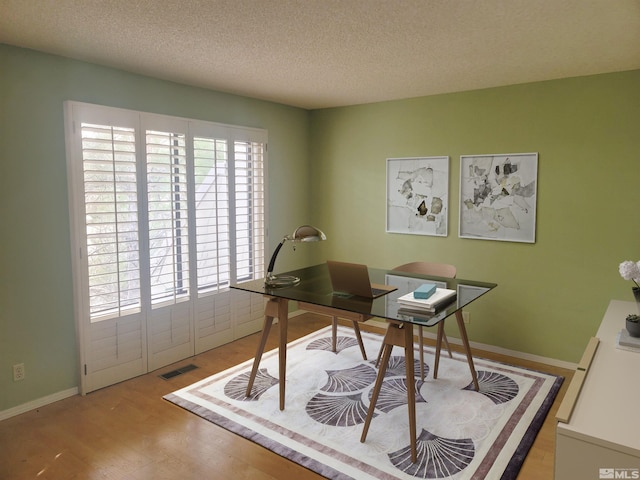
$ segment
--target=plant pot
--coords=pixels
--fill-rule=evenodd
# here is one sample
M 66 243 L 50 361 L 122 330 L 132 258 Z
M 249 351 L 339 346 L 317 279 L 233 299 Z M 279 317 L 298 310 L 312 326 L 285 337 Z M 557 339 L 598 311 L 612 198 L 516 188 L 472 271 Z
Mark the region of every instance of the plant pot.
M 626 329 L 631 337 L 635 337 L 636 338 L 640 337 L 640 321 L 632 321 L 627 318 L 626 321 Z
M 640 313 L 640 288 L 638 287 L 632 287 L 632 289 L 636 302 L 638 309 L 638 313 Z

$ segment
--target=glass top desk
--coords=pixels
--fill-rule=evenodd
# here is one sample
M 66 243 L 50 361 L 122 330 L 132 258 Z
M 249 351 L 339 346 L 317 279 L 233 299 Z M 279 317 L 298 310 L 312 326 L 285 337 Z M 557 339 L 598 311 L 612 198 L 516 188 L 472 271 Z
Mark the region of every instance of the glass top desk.
M 371 284 L 382 284 L 397 287 L 392 292 L 374 299 L 334 294 L 326 263 L 284 273 L 300 278 L 300 283 L 292 287 L 278 288 L 267 287 L 262 279 L 235 284 L 231 288 L 259 294 L 269 297 L 265 310 L 265 322 L 247 388 L 247 397 L 250 394 L 273 320 L 279 318 L 279 371 L 280 409 L 284 411 L 285 399 L 287 328 L 288 320 L 288 301 L 297 301 L 299 309 L 332 315 L 361 322 L 375 316 L 390 322 L 383 340 L 383 348 L 379 370 L 361 440 L 365 441 L 370 422 L 373 417 L 377 399 L 394 345 L 404 348 L 405 354 L 411 447 L 414 462 L 416 457 L 416 441 L 413 325 L 438 326 L 433 374 L 436 379 L 444 329 L 443 320 L 450 316 L 455 315 L 475 388 L 479 387 L 462 313 L 463 308 L 497 286 L 493 283 L 447 278 L 388 270 L 368 268 Z M 413 291 L 424 283 L 435 283 L 439 287 L 455 290 L 457 294 L 450 302 L 442 305 L 434 314 L 409 308 L 397 302 L 399 297 Z

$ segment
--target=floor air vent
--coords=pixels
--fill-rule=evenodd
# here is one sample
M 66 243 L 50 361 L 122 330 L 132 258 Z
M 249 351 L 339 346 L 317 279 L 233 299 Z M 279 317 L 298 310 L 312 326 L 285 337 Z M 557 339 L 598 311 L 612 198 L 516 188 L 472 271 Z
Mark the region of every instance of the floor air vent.
M 198 368 L 198 367 L 192 364 L 190 364 L 185 366 L 169 372 L 159 375 L 163 379 L 167 380 Z

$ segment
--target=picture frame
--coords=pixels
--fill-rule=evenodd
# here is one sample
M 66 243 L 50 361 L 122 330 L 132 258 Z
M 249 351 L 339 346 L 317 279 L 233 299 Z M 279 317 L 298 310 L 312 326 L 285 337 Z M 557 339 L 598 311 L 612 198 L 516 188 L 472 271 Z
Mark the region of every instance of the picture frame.
M 459 238 L 535 243 L 536 225 L 538 153 L 518 153 L 514 154 L 480 155 L 466 155 L 460 157 L 460 187 Z
M 434 156 L 428 157 L 387 158 L 387 195 L 386 218 L 386 233 L 394 233 L 439 236 L 448 236 L 449 156 Z

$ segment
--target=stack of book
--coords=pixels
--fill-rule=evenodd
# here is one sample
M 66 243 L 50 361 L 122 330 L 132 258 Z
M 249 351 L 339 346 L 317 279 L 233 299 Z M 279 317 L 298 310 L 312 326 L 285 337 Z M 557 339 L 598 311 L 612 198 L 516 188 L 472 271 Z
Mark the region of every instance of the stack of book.
M 626 329 L 622 329 L 617 337 L 617 348 L 619 349 L 631 351 L 640 352 L 640 338 L 636 337 L 631 337 Z
M 456 297 L 456 291 L 444 288 L 439 288 L 431 284 L 425 284 L 418 288 L 415 292 L 411 292 L 398 298 L 398 303 L 426 312 L 435 313 L 437 309 L 451 302 Z

